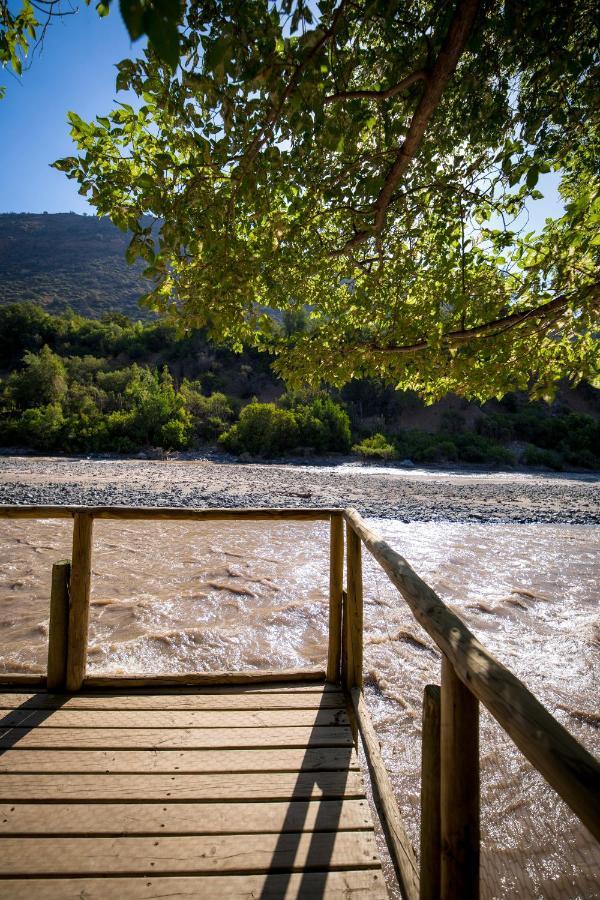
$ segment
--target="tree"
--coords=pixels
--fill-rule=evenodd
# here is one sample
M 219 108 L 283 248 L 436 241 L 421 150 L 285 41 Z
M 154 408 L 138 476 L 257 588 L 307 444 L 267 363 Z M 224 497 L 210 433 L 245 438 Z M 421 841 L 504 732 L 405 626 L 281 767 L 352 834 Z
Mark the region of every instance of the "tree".
M 82 154 L 54 163 L 76 181 L 98 211 L 134 233 L 127 256 L 144 258 L 153 284 L 148 301 L 185 327 L 201 326 L 238 347 L 245 341 L 278 353 L 277 368 L 289 381 L 342 384 L 357 376 L 375 376 L 433 399 L 453 390 L 480 399 L 521 387 L 546 395 L 559 378 L 596 378 L 598 352 L 593 336 L 599 308 L 598 247 L 600 196 L 598 105 L 599 35 L 595 4 L 586 0 L 417 0 L 321 0 L 316 7 L 302 0 L 215 0 L 187 5 L 180 27 L 181 58 L 176 74 L 149 49 L 141 59 L 121 61 L 116 86 L 137 93 L 137 106 L 122 104 L 90 123 L 71 113 L 72 135 Z M 547 172 L 560 173 L 565 212 L 537 235 L 516 227 L 529 200 L 539 198 L 538 177 Z M 308 329 L 283 333 L 268 308 L 284 313 L 302 308 L 310 310 Z M 158 235 L 142 219 L 148 212 L 163 222 Z
M 59 0 L 22 0 L 21 6 L 15 11 L 10 9 L 9 0 L 0 0 L 0 65 L 9 67 L 17 75 L 21 75 L 30 50 L 34 51 L 43 44 L 48 27 L 53 20 L 76 14 L 78 10 L 69 3 L 64 4 Z M 158 58 L 174 69 L 179 59 L 179 39 L 178 26 L 182 13 L 181 0 L 120 0 L 120 10 L 131 39 L 135 40 L 146 35 Z M 101 17 L 108 15 L 112 0 L 99 0 L 95 8 Z M 0 86 L 0 100 L 4 94 L 4 89 Z M 85 0 L 87 6 L 92 0 Z

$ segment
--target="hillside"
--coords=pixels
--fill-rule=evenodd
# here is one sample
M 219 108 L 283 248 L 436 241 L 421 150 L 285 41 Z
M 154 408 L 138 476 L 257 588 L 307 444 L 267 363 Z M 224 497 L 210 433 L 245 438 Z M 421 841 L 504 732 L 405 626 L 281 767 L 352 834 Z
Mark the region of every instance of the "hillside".
M 138 306 L 138 298 L 147 291 L 147 283 L 141 274 L 143 263 L 127 265 L 124 255 L 130 237 L 116 228 L 108 219 L 74 214 L 9 214 L 0 214 L 0 303 L 12 303 L 30 300 L 51 312 L 62 312 L 68 307 L 85 316 L 97 318 L 108 312 L 118 310 L 135 319 L 149 319 L 152 315 Z

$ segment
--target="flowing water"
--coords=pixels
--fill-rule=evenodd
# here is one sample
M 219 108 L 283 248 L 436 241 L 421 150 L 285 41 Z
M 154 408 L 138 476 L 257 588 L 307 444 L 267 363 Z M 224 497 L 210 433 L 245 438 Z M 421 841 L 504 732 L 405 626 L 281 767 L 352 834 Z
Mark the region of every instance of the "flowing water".
M 88 669 L 95 673 L 170 672 L 314 665 L 325 661 L 328 611 L 328 527 L 323 523 L 153 523 L 97 521 L 94 527 L 93 581 Z M 370 522 L 468 624 L 480 640 L 524 682 L 591 752 L 600 753 L 600 617 L 597 594 L 600 536 L 598 528 L 588 526 L 408 523 L 383 519 Z M 486 712 L 482 716 L 482 893 L 484 897 L 599 898 L 600 848 L 521 755 Z M 418 846 L 418 827 L 421 707 L 424 684 L 439 681 L 440 655 L 376 563 L 364 556 L 366 692 L 383 751 L 412 840 Z M 33 672 L 45 670 L 51 563 L 70 555 L 71 521 L 0 521 L 3 552 L 0 563 L 0 672 Z

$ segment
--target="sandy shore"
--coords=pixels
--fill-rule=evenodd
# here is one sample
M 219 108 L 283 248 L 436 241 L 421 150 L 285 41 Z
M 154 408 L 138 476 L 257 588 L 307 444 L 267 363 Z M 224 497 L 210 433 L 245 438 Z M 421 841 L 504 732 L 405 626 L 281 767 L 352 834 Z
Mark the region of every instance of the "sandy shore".
M 244 464 L 203 459 L 170 461 L 65 457 L 0 456 L 0 503 L 13 504 L 209 506 L 235 507 L 258 506 L 355 506 L 362 515 L 412 521 L 432 521 L 516 523 L 600 524 L 600 477 L 595 475 L 423 470 L 364 466 L 355 463 L 338 465 Z

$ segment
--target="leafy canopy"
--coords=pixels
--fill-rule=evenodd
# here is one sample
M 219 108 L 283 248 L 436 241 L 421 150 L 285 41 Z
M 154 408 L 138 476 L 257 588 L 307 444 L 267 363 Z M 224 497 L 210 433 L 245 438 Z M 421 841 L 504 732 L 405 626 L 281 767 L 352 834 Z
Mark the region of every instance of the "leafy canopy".
M 521 387 L 546 395 L 559 378 L 594 379 L 597 365 L 598 262 L 600 202 L 598 103 L 599 33 L 594 0 L 401 0 L 276 0 L 208 0 L 186 6 L 179 24 L 180 62 L 175 73 L 149 49 L 142 58 L 118 63 L 117 89 L 132 89 L 139 98 L 87 123 L 71 112 L 71 132 L 81 154 L 54 163 L 78 183 L 96 209 L 133 234 L 128 258 L 144 258 L 153 286 L 147 301 L 187 327 L 202 326 L 235 346 L 247 341 L 276 352 L 278 369 L 289 381 L 341 384 L 356 376 L 377 376 L 433 399 L 453 390 L 480 399 Z M 560 173 L 564 214 L 536 234 L 522 229 L 526 204 L 539 196 L 538 177 L 549 172 Z M 302 328 L 278 328 L 270 309 L 286 316 L 307 309 L 310 316 Z M 161 224 L 153 230 L 142 219 L 152 213 Z
M 78 10 L 68 2 L 60 0 L 23 0 L 18 10 L 10 9 L 9 0 L 0 0 L 0 66 L 9 68 L 15 75 L 21 75 L 31 50 L 35 50 L 43 44 L 48 27 L 56 20 L 76 14 Z M 175 70 L 179 57 L 179 38 L 178 25 L 183 12 L 181 0 L 120 0 L 119 5 L 123 19 L 131 39 L 135 40 L 146 35 L 154 51 L 163 62 Z M 112 0 L 97 0 L 96 9 L 100 17 L 108 15 Z M 4 94 L 4 89 L 0 86 L 0 100 Z M 85 0 L 86 5 L 90 5 L 91 0 Z

